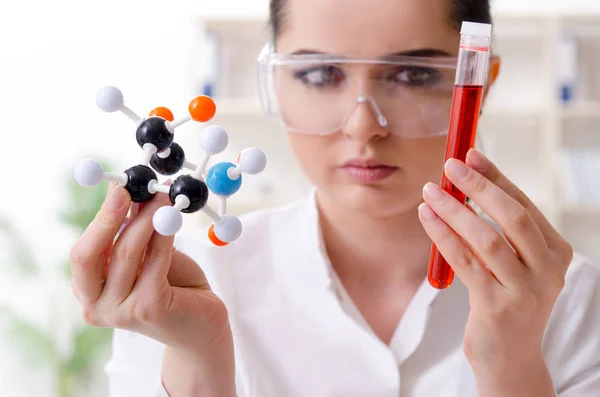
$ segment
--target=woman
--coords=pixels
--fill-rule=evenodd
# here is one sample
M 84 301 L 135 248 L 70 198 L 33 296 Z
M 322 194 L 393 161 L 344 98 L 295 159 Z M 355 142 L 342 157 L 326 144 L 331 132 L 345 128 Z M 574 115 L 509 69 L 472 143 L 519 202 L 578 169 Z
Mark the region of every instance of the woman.
M 112 397 L 166 395 L 173 397 L 200 396 L 345 396 L 444 396 L 529 396 L 592 397 L 600 394 L 600 272 L 572 250 L 528 198 L 479 152 L 472 149 L 465 164 L 458 161 L 443 162 L 447 125 L 461 21 L 491 22 L 488 1 L 454 0 L 271 0 L 271 18 L 274 52 L 262 53 L 263 104 L 285 122 L 297 161 L 316 188 L 307 201 L 244 216 L 244 236 L 226 248 L 209 245 L 204 231 L 172 239 L 152 232 L 152 213 L 164 203 L 157 199 L 146 205 L 119 235 L 131 203 L 123 188 L 112 187 L 100 212 L 72 250 L 74 292 L 82 304 L 85 321 L 95 326 L 116 328 L 113 355 L 107 366 Z M 450 289 L 440 291 L 429 287 L 426 276 L 432 240 L 453 267 L 458 277 Z M 436 187 L 443 172 L 496 222 L 489 224 Z M 333 64 L 327 60 L 336 55 L 370 61 Z M 493 57 L 488 82 L 492 85 L 497 75 L 499 58 Z

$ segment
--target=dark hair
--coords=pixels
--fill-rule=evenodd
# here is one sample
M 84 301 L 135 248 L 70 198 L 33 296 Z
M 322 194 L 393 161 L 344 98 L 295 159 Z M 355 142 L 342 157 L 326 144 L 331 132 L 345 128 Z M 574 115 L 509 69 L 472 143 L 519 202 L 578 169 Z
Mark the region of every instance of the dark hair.
M 451 22 L 455 29 L 460 30 L 463 21 L 477 22 L 482 23 L 492 23 L 492 18 L 490 8 L 490 0 L 450 0 L 450 10 L 449 15 Z M 273 42 L 275 42 L 280 33 L 285 22 L 286 15 L 285 12 L 285 0 L 270 0 L 270 10 L 269 25 Z

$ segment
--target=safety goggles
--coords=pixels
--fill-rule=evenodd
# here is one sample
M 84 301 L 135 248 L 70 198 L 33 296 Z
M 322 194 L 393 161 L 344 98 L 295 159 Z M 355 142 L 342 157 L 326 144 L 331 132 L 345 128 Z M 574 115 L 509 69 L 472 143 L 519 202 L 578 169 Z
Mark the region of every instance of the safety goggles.
M 261 105 L 266 114 L 278 118 L 287 131 L 315 135 L 326 135 L 342 130 L 358 106 L 366 106 L 371 110 L 378 124 L 394 135 L 412 138 L 423 138 L 443 135 L 447 133 L 456 73 L 457 58 L 439 57 L 392 56 L 372 59 L 324 54 L 298 54 L 286 55 L 275 53 L 271 45 L 265 45 L 258 58 L 258 82 Z

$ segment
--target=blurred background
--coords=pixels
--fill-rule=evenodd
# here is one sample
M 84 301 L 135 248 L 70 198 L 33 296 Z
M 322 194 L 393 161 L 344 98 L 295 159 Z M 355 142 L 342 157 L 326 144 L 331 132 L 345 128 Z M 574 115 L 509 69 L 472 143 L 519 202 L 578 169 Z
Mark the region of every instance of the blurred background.
M 101 86 L 116 85 L 124 92 L 126 104 L 141 115 L 158 106 L 167 106 L 178 116 L 184 114 L 189 100 L 200 94 L 212 94 L 218 105 L 217 117 L 211 122 L 222 125 L 230 133 L 230 147 L 219 156 L 231 161 L 242 148 L 256 145 L 266 151 L 270 165 L 261 176 L 247 178 L 239 195 L 230 200 L 229 210 L 236 214 L 305 197 L 308 186 L 294 165 L 284 135 L 277 124 L 261 114 L 255 91 L 255 58 L 267 38 L 266 20 L 269 0 L 194 0 L 163 2 L 152 0 L 56 1 L 2 1 L 0 18 L 0 133 L 2 137 L 0 215 L 0 395 L 9 397 L 34 396 L 47 397 L 106 396 L 107 390 L 102 368 L 109 354 L 111 331 L 87 327 L 81 322 L 79 306 L 71 294 L 68 256 L 71 245 L 94 215 L 106 191 L 105 182 L 94 188 L 82 188 L 73 183 L 73 167 L 80 158 L 93 157 L 101 161 L 108 171 L 127 169 L 140 153 L 130 121 L 121 114 L 105 114 L 95 106 L 95 93 Z M 481 148 L 532 198 L 579 252 L 600 263 L 600 2 L 596 0 L 494 0 L 495 51 L 503 57 L 502 73 L 486 104 L 479 132 Z M 195 159 L 200 126 L 189 123 L 179 129 L 177 139 Z M 185 217 L 184 229 L 205 225 L 208 219 L 202 214 Z

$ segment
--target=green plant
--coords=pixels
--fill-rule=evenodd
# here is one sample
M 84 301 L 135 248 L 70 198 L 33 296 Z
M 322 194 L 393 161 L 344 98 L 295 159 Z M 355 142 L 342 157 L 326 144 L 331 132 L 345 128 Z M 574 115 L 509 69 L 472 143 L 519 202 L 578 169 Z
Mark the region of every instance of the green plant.
M 89 379 L 93 365 L 110 344 L 112 333 L 112 329 L 96 328 L 84 324 L 76 327 L 69 336 L 70 350 L 66 355 L 62 350 L 53 329 L 41 326 L 29 320 L 16 311 L 6 306 L 0 306 L 0 316 L 7 322 L 7 335 L 29 361 L 52 370 L 56 377 L 57 385 L 56 396 L 61 397 L 72 397 L 76 385 Z M 64 207 L 59 214 L 60 221 L 72 230 L 78 237 L 93 219 L 105 197 L 108 185 L 104 183 L 93 188 L 88 188 L 78 185 L 69 173 Z M 30 280 L 45 279 L 42 270 L 32 254 L 33 250 L 28 243 L 18 232 L 16 227 L 9 221 L 0 218 L 0 241 L 5 241 L 10 249 L 6 262 L 11 265 L 11 270 Z M 66 259 L 58 268 L 57 278 L 66 286 L 70 285 L 71 275 L 71 263 Z M 110 173 L 110 168 L 103 162 L 105 168 Z

